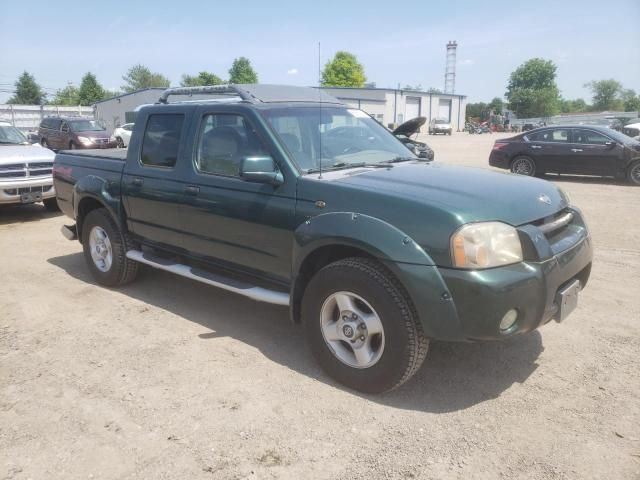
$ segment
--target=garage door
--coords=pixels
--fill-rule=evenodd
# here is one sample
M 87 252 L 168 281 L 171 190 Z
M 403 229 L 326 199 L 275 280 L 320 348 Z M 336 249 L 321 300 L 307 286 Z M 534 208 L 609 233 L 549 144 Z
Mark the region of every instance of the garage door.
M 451 100 L 440 99 L 439 101 L 438 118 L 442 118 L 448 120 L 446 121 L 451 121 Z
M 406 97 L 405 121 L 421 116 L 420 115 L 420 97 Z

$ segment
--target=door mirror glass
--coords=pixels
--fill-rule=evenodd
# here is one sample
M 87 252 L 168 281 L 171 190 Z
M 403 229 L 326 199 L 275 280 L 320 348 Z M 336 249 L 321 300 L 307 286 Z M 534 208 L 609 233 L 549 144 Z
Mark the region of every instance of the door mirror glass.
M 268 156 L 252 156 L 242 158 L 240 168 L 239 176 L 245 181 L 270 184 L 276 186 L 285 182 L 282 174 L 278 169 L 273 159 Z

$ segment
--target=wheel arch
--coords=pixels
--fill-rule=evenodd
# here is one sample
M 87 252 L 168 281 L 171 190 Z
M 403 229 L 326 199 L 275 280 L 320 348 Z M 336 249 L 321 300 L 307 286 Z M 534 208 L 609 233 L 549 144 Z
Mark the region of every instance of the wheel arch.
M 306 287 L 315 273 L 328 264 L 349 257 L 361 257 L 375 259 L 387 263 L 399 262 L 428 265 L 435 265 L 430 256 L 406 234 L 395 227 L 379 219 L 365 215 L 348 212 L 335 212 L 317 216 L 304 222 L 295 232 L 293 259 L 293 279 L 291 291 L 290 313 L 293 323 L 300 323 L 301 301 Z
M 121 229 L 123 225 L 119 214 L 121 206 L 121 202 L 119 198 L 112 197 L 105 191 L 107 181 L 95 176 L 87 176 L 79 180 L 74 186 L 73 192 L 74 206 L 74 213 L 78 235 L 78 239 L 82 242 L 82 229 L 84 220 L 87 214 L 95 209 L 102 208 L 106 209 L 109 214 Z

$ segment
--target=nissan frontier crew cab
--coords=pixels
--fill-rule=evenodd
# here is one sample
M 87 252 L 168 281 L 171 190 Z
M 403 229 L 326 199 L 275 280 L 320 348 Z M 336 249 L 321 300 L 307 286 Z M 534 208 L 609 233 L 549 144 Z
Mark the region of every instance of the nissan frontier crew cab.
M 499 340 L 534 330 L 553 319 L 561 321 L 571 313 L 590 275 L 593 245 L 581 212 L 555 184 L 535 178 L 422 161 L 365 112 L 348 107 L 317 89 L 268 85 L 228 85 L 224 86 L 168 89 L 155 104 L 139 109 L 128 150 L 60 152 L 54 161 L 54 179 L 59 207 L 76 222 L 62 230 L 68 239 L 80 239 L 88 267 L 98 283 L 112 288 L 133 281 L 141 263 L 261 301 L 288 307 L 292 321 L 303 325 L 310 350 L 328 374 L 349 387 L 366 392 L 382 392 L 400 386 L 416 372 L 424 360 L 430 338 L 449 341 Z

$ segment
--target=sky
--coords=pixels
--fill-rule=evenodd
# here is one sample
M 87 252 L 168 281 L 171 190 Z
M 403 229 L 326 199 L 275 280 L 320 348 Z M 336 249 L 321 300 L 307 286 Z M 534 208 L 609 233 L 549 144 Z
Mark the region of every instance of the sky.
M 177 87 L 182 74 L 207 70 L 225 78 L 234 57 L 249 57 L 262 83 L 316 85 L 318 80 L 318 41 L 322 66 L 340 49 L 354 53 L 364 66 L 367 80 L 381 87 L 416 85 L 443 89 L 446 45 L 452 39 L 458 43 L 455 93 L 467 95 L 470 102 L 487 101 L 504 94 L 510 73 L 528 58 L 541 57 L 557 63 L 557 83 L 564 98 L 591 98 L 585 82 L 612 77 L 640 93 L 640 0 L 601 0 L 461 1 L 406 0 L 402 2 L 327 0 L 320 2 L 264 0 L 237 2 L 176 0 L 101 2 L 66 0 L 62 3 L 36 0 L 12 2 L 4 0 L 0 9 L 0 91 L 10 89 L 22 71 L 30 72 L 49 95 L 70 82 L 78 85 L 83 74 L 91 70 L 106 89 L 117 90 L 123 85 L 122 76 L 133 64 L 141 63 L 169 78 Z M 0 92 L 0 104 L 11 95 Z

